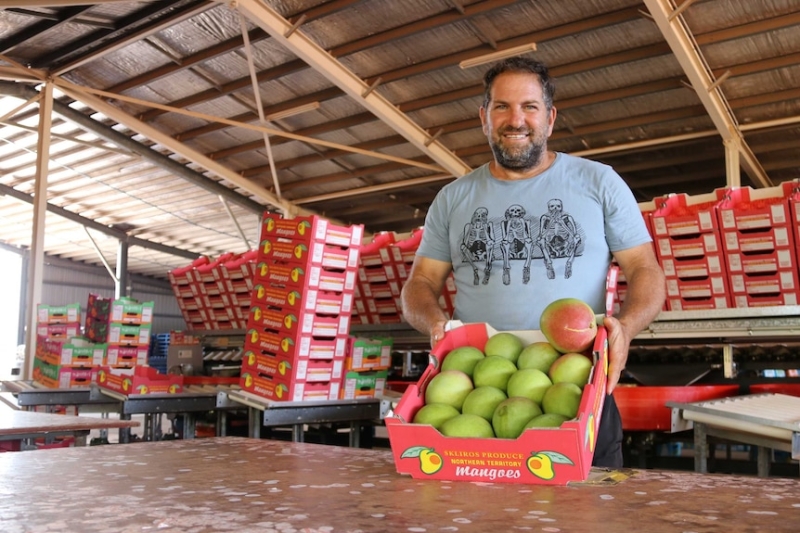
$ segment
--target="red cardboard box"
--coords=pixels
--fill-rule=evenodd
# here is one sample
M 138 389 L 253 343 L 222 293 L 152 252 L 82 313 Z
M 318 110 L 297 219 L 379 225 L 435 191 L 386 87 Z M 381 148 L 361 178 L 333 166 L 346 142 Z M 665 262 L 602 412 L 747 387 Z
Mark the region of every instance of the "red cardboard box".
M 776 226 L 786 226 L 790 223 L 786 188 L 781 186 L 758 189 L 747 187 L 720 189 L 715 191 L 719 199 L 718 210 L 722 232 L 733 229 L 742 232 L 747 232 L 761 228 L 770 228 Z
M 240 376 L 239 383 L 242 390 L 270 400 L 283 401 L 325 401 L 338 399 L 339 392 L 342 380 L 334 380 L 327 382 L 306 382 L 298 380 L 288 385 L 274 380 L 267 376 L 255 375 L 247 373 Z
M 357 269 L 359 253 L 359 248 L 342 248 L 318 242 L 304 243 L 281 241 L 267 238 L 261 241 L 259 250 L 261 260 L 278 261 L 306 266 L 315 265 L 338 270 Z
M 270 306 L 279 308 L 328 314 L 345 314 L 351 312 L 353 303 L 353 293 L 339 293 L 309 289 L 304 289 L 288 287 L 273 286 L 258 283 L 251 294 L 252 305 Z
M 310 312 L 279 309 L 256 305 L 251 307 L 249 324 L 253 327 L 264 328 L 292 334 L 300 333 L 325 338 L 329 338 L 349 334 L 350 314 L 334 316 L 325 316 Z
M 267 261 L 260 261 L 256 264 L 254 277 L 255 289 L 261 286 L 273 286 L 292 287 L 304 289 L 315 289 L 336 292 L 351 291 L 355 290 L 357 273 L 354 269 L 342 271 L 330 270 L 318 265 L 300 265 L 283 262 Z
M 315 359 L 327 359 L 344 358 L 346 353 L 347 335 L 339 336 L 329 339 L 317 339 L 309 335 L 290 334 L 283 332 L 275 332 L 261 328 L 248 328 L 245 339 L 245 347 L 256 351 L 260 350 L 287 357 L 299 357 Z
M 260 234 L 261 240 L 274 237 L 288 239 L 297 242 L 318 242 L 345 247 L 360 247 L 363 236 L 363 226 L 359 225 L 345 226 L 338 226 L 321 217 L 316 215 L 287 219 L 272 213 L 265 213 L 262 218 L 261 230 Z
M 262 352 L 248 350 L 242 360 L 241 375 L 249 373 L 254 376 L 267 377 L 276 382 L 290 385 L 297 381 L 304 382 L 328 382 L 334 380 L 341 380 L 345 361 L 341 358 L 331 360 L 311 359 L 292 357 L 288 357 Z
M 718 220 L 716 207 L 720 199 L 716 192 L 707 194 L 691 196 L 686 194 L 674 194 L 654 199 L 656 209 L 651 214 L 652 231 L 655 237 L 667 236 L 672 237 L 695 235 L 703 233 L 718 232 Z
M 371 242 L 361 245 L 360 264 L 364 267 L 379 267 L 387 264 L 391 264 L 391 259 L 388 252 L 387 247 L 396 241 L 396 236 L 394 232 L 379 232 L 373 236 Z
M 160 393 L 178 393 L 183 391 L 183 376 L 171 374 L 161 374 L 152 367 L 142 366 L 137 366 L 131 369 L 114 369 L 107 367 L 100 368 L 97 375 L 97 385 L 103 388 L 126 395 L 136 394 L 140 395 Z
M 595 364 L 590 381 L 584 388 L 578 414 L 575 419 L 563 423 L 559 428 L 527 429 L 516 439 L 492 439 L 445 437 L 432 426 L 410 423 L 418 409 L 423 406 L 426 385 L 440 371 L 442 359 L 454 348 L 468 345 L 482 348 L 495 330 L 486 324 L 467 324 L 449 331 L 431 352 L 432 361 L 417 383 L 407 388 L 393 414 L 385 419 L 397 471 L 421 479 L 564 485 L 571 481 L 582 481 L 587 479 L 590 469 L 605 396 L 608 363 L 607 334 L 604 327 L 599 327 L 593 348 Z M 553 477 L 537 475 L 534 464 L 544 455 L 553 465 Z M 421 457 L 422 453 L 441 462 L 441 467 L 433 473 L 423 473 Z M 538 331 L 513 332 L 527 343 L 544 340 L 544 336 Z

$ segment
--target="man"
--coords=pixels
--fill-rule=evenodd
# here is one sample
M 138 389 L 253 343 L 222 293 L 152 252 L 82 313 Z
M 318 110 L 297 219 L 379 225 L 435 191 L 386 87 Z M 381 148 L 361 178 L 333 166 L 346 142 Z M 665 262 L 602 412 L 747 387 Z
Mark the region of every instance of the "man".
M 445 324 L 450 319 L 436 301 L 452 269 L 457 287 L 454 318 L 466 322 L 486 322 L 498 330 L 537 330 L 543 307 L 558 298 L 573 297 L 589 303 L 598 314 L 605 311 L 605 278 L 613 255 L 628 282 L 627 296 L 618 316 L 604 318 L 609 337 L 609 372 L 607 392 L 594 458 L 595 466 L 622 467 L 622 428 L 618 410 L 611 396 L 627 360 L 630 342 L 662 309 L 665 297 L 664 275 L 655 257 L 651 240 L 633 195 L 622 179 L 608 166 L 546 149 L 555 122 L 554 85 L 544 64 L 517 56 L 494 65 L 484 76 L 485 93 L 480 118 L 495 159 L 442 188 L 427 214 L 423 236 L 402 295 L 404 317 L 413 327 L 430 336 L 432 345 L 443 337 Z M 480 284 L 477 269 L 479 264 L 485 265 Z

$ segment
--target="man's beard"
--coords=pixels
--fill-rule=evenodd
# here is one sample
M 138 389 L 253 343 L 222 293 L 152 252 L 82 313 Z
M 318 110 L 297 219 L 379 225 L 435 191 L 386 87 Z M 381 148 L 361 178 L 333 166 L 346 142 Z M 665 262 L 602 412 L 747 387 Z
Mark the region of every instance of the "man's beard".
M 540 163 L 545 152 L 545 143 L 533 136 L 529 144 L 522 146 L 507 147 L 502 145 L 500 141 L 493 139 L 489 142 L 496 161 L 501 167 L 512 170 L 527 170 L 535 167 Z M 502 140 L 502 134 L 513 130 L 507 129 L 499 135 Z

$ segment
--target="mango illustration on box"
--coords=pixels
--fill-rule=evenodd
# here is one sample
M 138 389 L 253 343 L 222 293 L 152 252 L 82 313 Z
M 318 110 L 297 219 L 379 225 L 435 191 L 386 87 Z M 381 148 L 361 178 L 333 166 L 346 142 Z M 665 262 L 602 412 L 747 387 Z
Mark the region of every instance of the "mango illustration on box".
M 300 293 L 296 291 L 291 291 L 287 296 L 287 300 L 290 305 L 295 305 L 296 303 L 301 297 Z
M 405 450 L 402 454 L 400 458 L 418 458 L 420 470 L 424 473 L 430 475 L 436 473 L 443 467 L 444 463 L 442 456 L 431 448 L 423 446 L 415 446 Z
M 138 394 L 143 394 L 141 395 L 147 394 L 149 390 L 147 386 L 147 385 L 142 384 L 137 387 L 136 392 Z
M 278 372 L 282 375 L 286 375 L 287 371 L 291 369 L 292 368 L 291 364 L 286 361 L 281 361 L 278 365 Z
M 97 375 L 98 383 L 103 384 L 107 381 L 107 376 L 105 370 L 100 370 Z
M 302 259 L 305 254 L 308 250 L 308 247 L 303 244 L 297 244 L 294 249 L 294 254 L 297 259 Z
M 284 324 L 287 329 L 291 329 L 294 323 L 298 321 L 297 317 L 291 314 L 284 316 Z
M 275 223 L 274 219 L 270 218 L 266 218 L 264 221 L 266 227 L 266 231 L 270 232 L 274 230 L 275 224 Z
M 261 319 L 262 312 L 260 308 L 256 306 L 252 308 L 253 319 L 256 321 L 260 321 Z
M 564 455 L 560 453 L 552 451 L 542 451 L 538 452 L 533 452 L 526 462 L 526 466 L 533 475 L 544 480 L 550 480 L 554 478 L 556 474 L 553 464 L 563 464 L 574 465 L 573 461 Z
M 125 378 L 122 382 L 122 390 L 126 392 L 132 387 L 132 380 L 129 378 Z
M 288 387 L 284 384 L 278 384 L 275 388 L 275 393 L 276 397 L 280 399 L 283 397 L 284 393 L 288 393 Z
M 253 378 L 251 374 L 249 373 L 245 373 L 240 377 L 244 378 L 245 387 L 251 387 L 253 383 Z
M 173 394 L 178 392 L 179 385 L 175 384 L 171 384 L 168 388 L 168 393 L 169 393 Z
M 293 345 L 295 344 L 293 340 L 289 338 L 286 338 L 282 339 L 280 344 L 281 348 L 284 352 L 288 353 Z
M 304 274 L 304 270 L 303 269 L 299 267 L 294 267 L 290 273 L 290 276 L 293 282 L 298 282 L 300 276 Z
M 262 250 L 263 253 L 268 255 L 271 251 L 272 245 L 271 247 L 271 242 L 268 240 L 263 241 Z
M 306 229 L 310 229 L 311 225 L 309 221 L 304 220 L 299 223 L 297 227 L 297 230 L 300 235 L 304 235 L 306 231 Z

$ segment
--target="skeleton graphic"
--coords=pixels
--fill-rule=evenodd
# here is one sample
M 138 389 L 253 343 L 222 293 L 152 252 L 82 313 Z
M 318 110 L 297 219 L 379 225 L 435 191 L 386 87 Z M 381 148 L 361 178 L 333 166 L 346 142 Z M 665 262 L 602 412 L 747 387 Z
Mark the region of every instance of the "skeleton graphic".
M 555 273 L 552 262 L 553 258 L 567 258 L 565 269 L 565 279 L 570 278 L 573 260 L 581 241 L 577 226 L 572 216 L 563 212 L 563 202 L 558 199 L 552 199 L 547 202 L 548 212 L 540 217 L 540 232 L 536 243 L 542 250 L 548 278 L 555 279 Z
M 523 270 L 523 283 L 527 284 L 530 279 L 530 265 L 532 257 L 532 234 L 529 221 L 524 218 L 526 211 L 522 206 L 514 204 L 505 211 L 505 216 L 502 222 L 502 235 L 501 248 L 503 256 L 503 284 L 510 285 L 510 259 L 525 259 Z
M 488 210 L 485 208 L 479 208 L 474 211 L 470 223 L 465 225 L 460 249 L 464 258 L 472 267 L 474 274 L 474 284 L 478 285 L 480 282 L 479 270 L 478 265 L 480 261 L 485 261 L 483 285 L 488 283 L 491 267 L 491 263 L 494 245 L 493 227 L 488 221 Z

